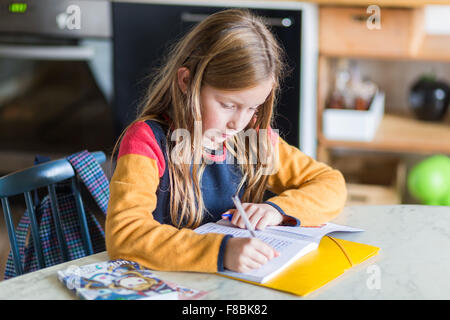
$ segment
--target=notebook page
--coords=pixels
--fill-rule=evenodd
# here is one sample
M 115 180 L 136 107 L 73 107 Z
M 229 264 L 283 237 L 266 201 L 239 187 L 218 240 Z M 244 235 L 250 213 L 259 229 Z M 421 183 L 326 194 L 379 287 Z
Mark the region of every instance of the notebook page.
M 251 237 L 251 236 L 248 230 L 235 227 L 222 225 L 214 223 L 208 223 L 195 229 L 195 232 L 202 234 L 209 233 L 216 233 L 227 234 L 231 235 L 235 237 Z M 289 239 L 288 237 L 284 237 L 280 235 L 272 234 L 268 234 L 263 231 L 254 230 L 258 238 L 268 244 L 276 250 L 281 253 L 285 248 L 291 246 L 295 241 L 295 239 Z
M 300 227 L 278 226 L 271 226 L 266 228 L 266 232 L 270 232 L 274 231 L 276 233 L 282 232 L 286 236 L 291 235 L 309 241 L 320 242 L 321 238 L 327 234 L 334 232 L 361 232 L 365 230 L 357 228 L 347 226 L 330 223 L 327 223 L 320 226 L 314 227 Z
M 265 229 L 264 232 L 282 236 L 283 237 L 291 238 L 296 240 L 300 240 L 318 242 L 327 234 L 334 232 L 360 232 L 365 230 L 357 228 L 331 223 L 327 223 L 316 227 L 302 227 L 280 226 L 270 226 Z M 217 224 L 234 228 L 238 228 L 236 226 L 232 225 L 230 221 L 222 219 L 217 222 Z
M 317 243 L 281 236 L 274 234 L 256 230 L 256 234 L 258 238 L 271 246 L 281 254 L 278 257 L 274 258 L 260 268 L 244 273 L 240 273 L 227 270 L 219 273 L 226 275 L 251 281 L 262 283 L 267 281 L 279 273 L 291 263 L 300 257 L 317 248 Z M 248 230 L 235 227 L 227 226 L 215 223 L 208 223 L 194 230 L 200 234 L 209 233 L 215 233 L 230 234 L 236 237 L 250 237 L 250 234 Z

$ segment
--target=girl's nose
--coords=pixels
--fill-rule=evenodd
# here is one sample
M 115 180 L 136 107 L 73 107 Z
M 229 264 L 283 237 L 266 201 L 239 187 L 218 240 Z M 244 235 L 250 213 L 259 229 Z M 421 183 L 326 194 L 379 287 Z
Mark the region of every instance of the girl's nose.
M 229 120 L 227 124 L 227 129 L 235 131 L 237 130 L 235 121 L 233 120 Z
M 244 124 L 245 120 L 243 114 L 239 111 L 237 111 L 232 118 L 229 119 L 227 124 L 227 128 L 231 130 L 238 131 Z

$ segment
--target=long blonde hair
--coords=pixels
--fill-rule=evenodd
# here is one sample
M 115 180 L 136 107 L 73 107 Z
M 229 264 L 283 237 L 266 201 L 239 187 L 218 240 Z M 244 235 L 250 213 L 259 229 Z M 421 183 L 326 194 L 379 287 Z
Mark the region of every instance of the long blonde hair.
M 151 119 L 164 122 L 162 115 L 172 109 L 172 129 L 182 128 L 188 130 L 193 138 L 195 121 L 201 121 L 200 93 L 202 86 L 206 84 L 215 88 L 225 90 L 240 90 L 253 87 L 270 78 L 274 80 L 274 86 L 268 97 L 245 129 L 253 129 L 257 130 L 270 128 L 273 120 L 273 111 L 278 95 L 280 82 L 285 67 L 283 51 L 260 17 L 255 16 L 245 9 L 229 9 L 211 15 L 197 25 L 172 47 L 165 63 L 152 77 L 141 111 L 135 122 Z M 193 158 L 191 163 L 174 163 L 169 155 L 174 147 L 168 131 L 166 149 L 170 182 L 170 213 L 172 222 L 175 226 L 196 227 L 200 224 L 206 208 L 203 201 L 201 189 L 201 178 L 206 165 L 201 161 L 203 154 L 201 140 L 191 139 Z M 249 163 L 248 158 L 255 146 L 251 144 L 247 147 L 245 137 L 240 134 L 233 136 L 233 144 L 238 150 L 228 149 L 237 159 L 242 175 L 238 190 L 246 183 L 246 189 L 242 198 L 243 202 L 261 202 L 267 187 L 267 166 L 258 159 L 256 163 Z M 184 94 L 178 84 L 177 70 L 181 67 L 186 67 L 190 72 L 187 90 Z M 270 139 L 266 134 L 264 143 L 258 145 L 266 148 L 262 154 L 269 156 L 274 154 Z M 115 146 L 115 150 L 124 133 L 125 129 Z

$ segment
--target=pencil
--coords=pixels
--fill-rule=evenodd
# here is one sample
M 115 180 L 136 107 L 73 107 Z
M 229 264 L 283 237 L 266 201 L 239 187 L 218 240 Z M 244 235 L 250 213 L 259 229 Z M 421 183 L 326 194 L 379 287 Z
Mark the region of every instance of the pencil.
M 241 202 L 238 196 L 236 195 L 235 194 L 232 198 L 233 201 L 237 209 L 240 213 L 244 221 L 246 227 L 249 231 L 252 237 L 257 237 L 255 232 L 248 219 L 244 209 L 243 208 L 241 204 Z

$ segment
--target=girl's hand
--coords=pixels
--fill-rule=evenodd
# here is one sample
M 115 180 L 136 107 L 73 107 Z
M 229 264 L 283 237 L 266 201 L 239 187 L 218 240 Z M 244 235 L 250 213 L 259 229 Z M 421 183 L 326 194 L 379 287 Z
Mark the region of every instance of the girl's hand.
M 260 267 L 273 258 L 279 256 L 279 253 L 263 241 L 256 238 L 230 238 L 227 243 L 224 255 L 224 268 L 237 272 L 247 272 Z
M 273 207 L 271 205 L 262 203 L 257 204 L 253 203 L 243 203 L 242 206 L 246 213 L 251 225 L 254 229 L 261 230 L 268 226 L 275 225 L 279 225 L 283 221 L 283 217 L 281 213 Z M 241 215 L 237 209 L 230 209 L 223 214 L 232 214 L 231 223 L 241 228 L 245 228 L 245 224 L 243 219 Z

